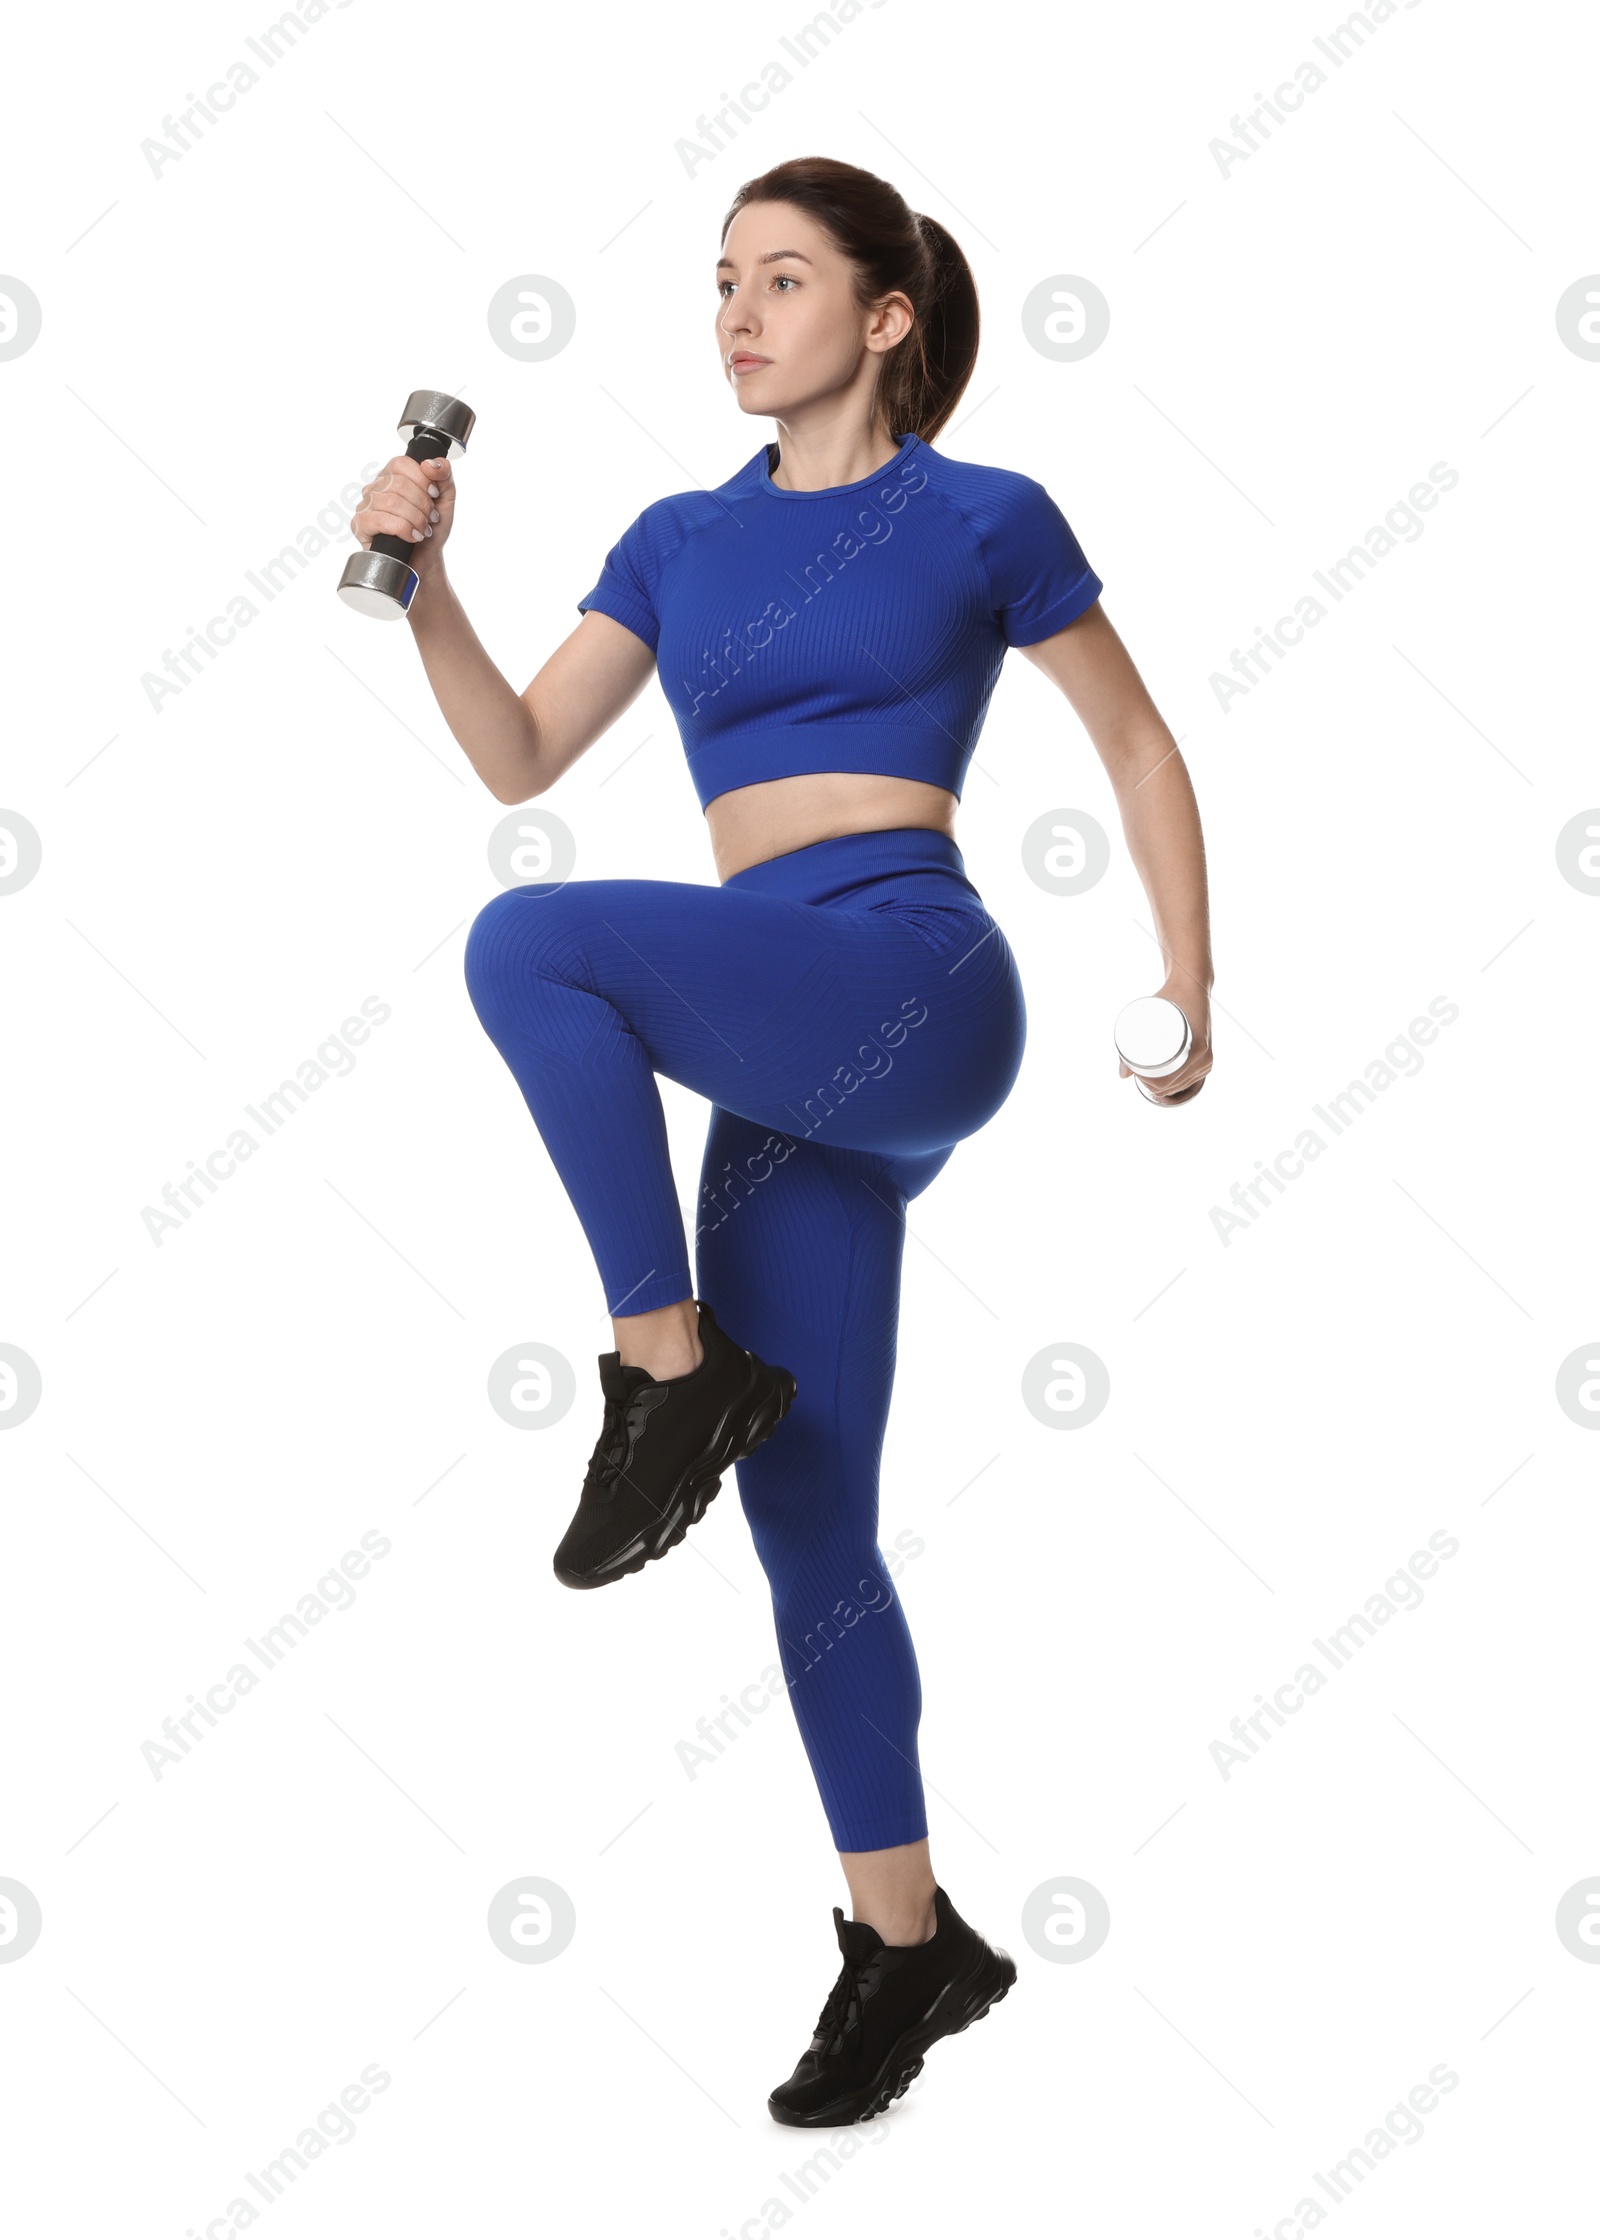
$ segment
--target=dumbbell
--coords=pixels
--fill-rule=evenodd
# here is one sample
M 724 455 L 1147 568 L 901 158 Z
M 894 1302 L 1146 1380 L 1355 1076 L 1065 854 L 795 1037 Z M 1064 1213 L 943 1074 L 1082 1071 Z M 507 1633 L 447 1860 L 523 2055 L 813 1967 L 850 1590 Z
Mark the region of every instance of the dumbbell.
M 407 613 L 420 577 L 410 563 L 413 544 L 391 534 L 375 535 L 369 549 L 356 551 L 345 563 L 336 591 L 343 601 L 359 612 L 382 619 L 398 619 Z M 424 390 L 411 393 L 397 428 L 407 439 L 406 456 L 421 461 L 447 456 L 453 460 L 463 455 L 476 415 L 460 401 L 442 392 Z
M 1166 998 L 1149 996 L 1132 1000 L 1118 1015 L 1114 1028 L 1114 1042 L 1122 1062 L 1128 1066 L 1146 1100 L 1165 1105 L 1188 1100 L 1202 1084 L 1197 1083 L 1174 1099 L 1160 1098 L 1145 1084 L 1178 1073 L 1186 1062 L 1193 1046 L 1189 1021 L 1181 1008 Z

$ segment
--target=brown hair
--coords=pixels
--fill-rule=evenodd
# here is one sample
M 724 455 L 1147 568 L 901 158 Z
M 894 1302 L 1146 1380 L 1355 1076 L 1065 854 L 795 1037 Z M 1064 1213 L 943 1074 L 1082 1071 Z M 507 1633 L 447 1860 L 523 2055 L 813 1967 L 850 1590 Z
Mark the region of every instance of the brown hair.
M 796 205 L 816 221 L 855 267 L 854 299 L 865 310 L 892 291 L 903 292 L 916 313 L 911 332 L 885 355 L 874 396 L 874 411 L 884 430 L 893 437 L 910 431 L 930 441 L 948 421 L 973 372 L 979 340 L 979 307 L 973 274 L 960 247 L 939 221 L 913 211 L 895 187 L 867 170 L 822 156 L 785 161 L 740 186 L 722 224 L 723 241 L 734 215 L 748 203 L 781 201 Z

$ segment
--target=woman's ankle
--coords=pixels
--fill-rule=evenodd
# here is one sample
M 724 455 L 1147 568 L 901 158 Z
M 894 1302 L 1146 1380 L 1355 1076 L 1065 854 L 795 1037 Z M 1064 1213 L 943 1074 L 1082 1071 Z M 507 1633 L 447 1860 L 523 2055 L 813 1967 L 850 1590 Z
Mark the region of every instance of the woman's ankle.
M 931 1894 L 924 1905 L 873 1906 L 866 1914 L 856 1916 L 867 1921 L 888 1946 L 917 1945 L 930 1940 L 936 1932 L 938 1924 L 934 1900 Z
M 853 1852 L 841 1851 L 839 1857 L 852 1900 L 851 1917 L 872 1927 L 887 1945 L 911 1945 L 926 1942 L 935 1934 L 938 1925 L 935 1900 L 937 1884 L 930 1857 L 927 1836 L 909 1843 Z
M 692 1298 L 634 1316 L 613 1317 L 613 1329 L 622 1367 L 642 1366 L 656 1382 L 691 1373 L 705 1357 L 699 1329 L 699 1313 L 696 1301 Z

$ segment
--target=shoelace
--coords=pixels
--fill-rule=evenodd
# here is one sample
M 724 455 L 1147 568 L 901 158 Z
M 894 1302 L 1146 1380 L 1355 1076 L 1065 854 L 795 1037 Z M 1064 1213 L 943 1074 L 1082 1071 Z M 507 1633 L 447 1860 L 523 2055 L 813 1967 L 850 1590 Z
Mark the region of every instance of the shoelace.
M 819 2017 L 813 2042 L 815 2049 L 826 2056 L 837 2055 L 846 2037 L 860 2024 L 865 1995 L 864 1979 L 872 1965 L 870 1961 L 858 1964 L 846 1959 Z
M 608 1491 L 623 1472 L 631 1450 L 651 1409 L 660 1402 L 653 1395 L 659 1391 L 659 1387 L 647 1386 L 636 1391 L 622 1402 L 608 1396 L 605 1400 L 602 1426 L 586 1477 L 585 1492 Z

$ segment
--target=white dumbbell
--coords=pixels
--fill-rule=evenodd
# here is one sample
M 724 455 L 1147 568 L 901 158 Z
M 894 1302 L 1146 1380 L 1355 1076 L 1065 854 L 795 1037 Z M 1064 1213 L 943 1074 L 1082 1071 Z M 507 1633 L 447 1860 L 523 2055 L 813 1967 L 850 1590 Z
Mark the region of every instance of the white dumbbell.
M 1181 1008 L 1164 997 L 1148 996 L 1132 1000 L 1116 1018 L 1113 1040 L 1122 1062 L 1130 1068 L 1142 1095 L 1152 1102 L 1187 1101 L 1188 1091 L 1178 1100 L 1168 1100 L 1154 1094 L 1145 1083 L 1158 1081 L 1180 1071 L 1189 1058 L 1193 1042 L 1189 1022 Z

